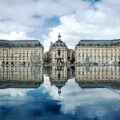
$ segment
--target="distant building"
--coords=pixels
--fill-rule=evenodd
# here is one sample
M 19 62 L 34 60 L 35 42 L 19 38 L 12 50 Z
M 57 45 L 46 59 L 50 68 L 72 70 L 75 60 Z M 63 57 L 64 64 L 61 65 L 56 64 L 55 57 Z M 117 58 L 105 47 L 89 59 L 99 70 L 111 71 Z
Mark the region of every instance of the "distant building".
M 103 65 L 116 64 L 120 64 L 120 39 L 116 39 L 118 40 L 82 40 L 76 45 L 75 50 L 75 62 L 78 63 L 83 63 L 81 64 L 88 63 L 98 65 Z
M 68 58 L 68 63 L 69 61 L 71 65 L 72 64 L 75 62 L 75 50 L 71 49 L 68 49 L 68 56 L 67 60 Z
M 50 55 L 49 51 L 48 51 L 44 53 L 44 58 L 43 56 L 44 64 L 45 65 L 52 63 L 51 62 Z
M 5 66 L 16 66 L 21 65 L 28 66 L 32 63 L 37 63 L 42 64 L 43 62 L 43 53 L 44 49 L 40 42 L 37 40 L 0 40 L 0 65 Z
M 49 48 L 50 55 L 49 53 L 51 61 L 52 65 L 64 64 L 68 62 L 67 61 L 68 49 L 66 45 L 61 39 L 61 35 L 59 33 L 58 38 L 58 39 L 55 43 L 51 43 L 50 50 Z

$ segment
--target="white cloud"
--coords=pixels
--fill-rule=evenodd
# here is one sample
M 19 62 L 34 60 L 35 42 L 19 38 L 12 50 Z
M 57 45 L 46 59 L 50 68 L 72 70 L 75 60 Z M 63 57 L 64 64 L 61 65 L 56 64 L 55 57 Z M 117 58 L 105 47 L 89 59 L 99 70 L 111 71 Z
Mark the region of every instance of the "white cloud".
M 22 36 L 28 35 L 27 36 L 27 38 L 31 38 L 30 35 L 34 38 L 38 38 L 42 39 L 45 46 L 45 50 L 48 50 L 51 41 L 54 42 L 57 40 L 57 36 L 60 31 L 62 35 L 62 40 L 66 42 L 66 43 L 70 48 L 74 48 L 74 45 L 77 44 L 80 39 L 109 39 L 120 38 L 120 17 L 119 13 L 120 9 L 120 0 L 115 1 L 111 0 L 102 0 L 98 2 L 93 5 L 90 4 L 90 2 L 81 0 L 73 0 L 75 1 L 66 0 L 60 1 L 62 0 L 43 0 L 45 1 L 39 0 L 19 0 L 0 0 L 0 11 L 2 11 L 0 14 L 0 32 L 1 36 L 5 36 L 3 35 L 9 36 L 12 30 L 18 33 L 24 32 L 22 33 L 26 34 Z M 60 19 L 60 25 L 58 25 L 54 27 L 49 25 L 50 26 L 44 26 L 45 19 L 47 18 L 51 18 L 54 16 L 58 16 Z M 16 37 L 18 36 L 14 37 L 12 38 L 18 38 Z M 3 38 L 5 37 L 0 37 Z
M 103 2 L 101 2 L 97 3 L 94 7 L 91 7 L 87 9 L 77 9 L 75 13 L 73 14 L 65 15 L 60 17 L 60 22 L 61 24 L 49 30 L 49 34 L 45 39 L 44 43 L 47 47 L 46 48 L 50 45 L 50 41 L 55 42 L 56 39 L 57 41 L 57 35 L 60 31 L 62 35 L 62 39 L 69 47 L 74 49 L 75 45 L 77 44 L 79 40 L 84 39 L 104 39 L 102 40 L 111 39 L 119 39 L 120 37 L 120 18 L 119 14 L 120 8 L 119 9 L 120 2 L 112 1 L 113 4 L 110 4 L 110 0 L 103 0 Z M 49 50 L 48 49 L 44 49 L 47 50 Z
M 26 34 L 27 33 L 22 32 L 18 32 L 12 31 L 12 32 L 4 34 L 0 34 L 0 39 L 13 40 L 30 40 L 35 38 L 28 37 Z

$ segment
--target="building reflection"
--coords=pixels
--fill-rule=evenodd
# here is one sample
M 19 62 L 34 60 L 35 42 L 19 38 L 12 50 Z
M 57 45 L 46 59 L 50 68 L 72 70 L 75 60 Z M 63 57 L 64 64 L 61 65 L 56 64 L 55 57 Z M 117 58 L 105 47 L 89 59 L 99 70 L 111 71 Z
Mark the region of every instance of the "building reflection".
M 93 66 L 95 67 L 86 66 L 76 67 L 75 70 L 71 68 L 69 68 L 65 66 L 55 66 L 44 68 L 42 66 L 40 67 L 35 66 L 33 67 L 0 67 L 0 88 L 36 88 L 40 86 L 43 83 L 44 79 L 44 74 L 48 75 L 50 80 L 51 86 L 56 86 L 58 89 L 59 96 L 61 94 L 61 90 L 66 84 L 66 83 L 69 79 L 73 79 L 73 81 L 75 76 L 75 82 L 82 88 L 90 88 L 97 87 L 95 88 L 104 87 L 120 88 L 120 67 L 116 66 Z
M 95 66 L 93 67 L 86 66 L 82 67 L 76 67 L 75 72 L 75 78 L 76 82 L 80 85 L 80 87 L 88 88 L 89 87 L 106 87 L 105 85 L 115 88 L 113 87 L 119 87 L 120 89 L 120 67 L 116 66 Z
M 49 76 L 51 84 L 51 86 L 53 85 L 57 87 L 58 89 L 58 93 L 61 94 L 61 90 L 63 86 L 64 87 L 69 79 L 73 79 L 73 81 L 75 76 L 75 81 L 80 87 L 81 88 L 104 88 L 109 87 L 115 89 L 120 89 L 120 67 L 116 66 L 96 66 L 92 67 L 85 65 L 87 66 L 76 67 L 75 70 L 71 68 L 72 69 L 65 67 L 55 67 L 48 68 L 44 70 L 47 75 Z
M 0 88 L 35 88 L 41 86 L 39 85 L 43 83 L 43 67 L 0 67 Z
M 48 72 L 49 78 L 50 78 L 51 86 L 53 85 L 57 87 L 58 89 L 59 96 L 61 94 L 61 90 L 64 85 L 65 87 L 65 84 L 68 80 L 69 79 L 74 77 L 74 73 L 73 69 L 68 69 L 68 68 L 64 66 L 63 68 L 63 66 L 59 66 L 59 67 L 54 66 L 50 68 Z

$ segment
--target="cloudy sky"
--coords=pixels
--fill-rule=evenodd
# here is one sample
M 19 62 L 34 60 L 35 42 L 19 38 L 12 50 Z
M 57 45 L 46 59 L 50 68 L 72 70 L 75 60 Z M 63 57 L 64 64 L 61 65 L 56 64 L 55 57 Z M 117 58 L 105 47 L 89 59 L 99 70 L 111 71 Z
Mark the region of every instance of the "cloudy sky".
M 74 48 L 74 45 L 78 43 L 79 40 L 84 39 L 116 39 L 120 38 L 120 0 L 0 0 L 0 39 L 38 39 L 44 46 L 45 44 L 45 50 L 48 50 L 50 43 L 50 42 L 54 42 L 57 40 L 57 36 L 59 32 L 60 32 L 62 36 L 62 40 L 71 48 Z

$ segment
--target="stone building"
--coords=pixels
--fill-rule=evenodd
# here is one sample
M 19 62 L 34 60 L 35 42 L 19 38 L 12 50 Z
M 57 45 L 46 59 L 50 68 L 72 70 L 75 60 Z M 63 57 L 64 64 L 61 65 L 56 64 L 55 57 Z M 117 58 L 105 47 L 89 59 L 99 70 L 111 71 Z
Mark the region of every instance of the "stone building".
M 44 64 L 45 65 L 49 65 L 51 62 L 50 55 L 49 51 L 48 51 L 44 53 L 44 58 L 43 56 Z
M 120 39 L 115 39 L 117 40 L 81 40 L 75 47 L 75 62 L 78 63 L 83 64 L 88 63 L 96 65 L 106 65 L 119 64 L 120 62 Z
M 67 59 L 68 49 L 66 45 L 61 39 L 61 35 L 59 33 L 58 38 L 58 39 L 55 43 L 51 43 L 51 45 L 49 51 L 50 55 L 49 53 L 51 61 L 52 65 L 62 65 L 67 63 Z
M 40 42 L 37 40 L 10 40 L 12 41 L 8 40 L 0 40 L 0 65 L 5 66 L 17 66 L 19 65 L 28 66 L 32 63 L 37 63 L 42 64 L 43 62 L 43 53 L 44 49 Z
M 72 49 L 68 49 L 68 58 L 67 58 L 70 64 L 73 64 L 75 61 L 75 51 Z

